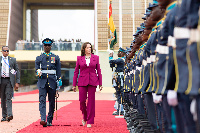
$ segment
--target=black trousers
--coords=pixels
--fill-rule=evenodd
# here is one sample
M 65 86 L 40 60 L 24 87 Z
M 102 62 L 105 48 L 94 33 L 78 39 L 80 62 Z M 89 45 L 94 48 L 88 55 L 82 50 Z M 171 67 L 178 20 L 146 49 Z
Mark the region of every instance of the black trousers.
M 49 82 L 47 82 L 44 88 L 39 88 L 39 108 L 41 117 L 41 121 L 42 120 L 46 121 L 46 97 L 48 92 L 49 109 L 47 120 L 48 122 L 52 123 L 54 110 L 55 106 L 55 101 L 56 89 L 54 89 L 50 88 L 48 84 L 47 83 Z
M 148 120 L 151 125 L 152 130 L 153 129 L 157 129 L 156 115 L 155 110 L 156 112 L 155 107 L 153 101 L 152 93 L 148 93 L 144 94 L 144 99 L 145 103 L 144 101 L 147 111 Z
M 12 86 L 9 78 L 1 78 L 1 86 L 0 84 L 1 89 L 0 87 L 1 93 L 1 103 L 2 113 L 2 117 L 13 116 L 12 111 L 12 100 L 13 92 L 13 88 Z

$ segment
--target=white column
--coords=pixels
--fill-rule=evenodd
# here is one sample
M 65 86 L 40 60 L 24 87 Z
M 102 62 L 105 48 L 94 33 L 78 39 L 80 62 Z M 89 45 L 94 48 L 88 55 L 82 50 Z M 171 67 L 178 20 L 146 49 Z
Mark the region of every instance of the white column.
M 11 13 L 11 6 L 12 0 L 9 0 L 9 9 L 8 22 L 7 35 L 6 46 L 8 46 L 9 40 L 10 29 L 10 25 Z
M 108 24 L 109 22 L 109 8 L 110 2 L 111 1 L 107 0 L 108 8 L 108 14 L 107 16 L 108 20 Z M 110 50 L 109 41 L 108 43 L 108 50 Z
M 132 13 L 133 23 L 133 34 L 135 34 L 135 15 L 134 4 L 134 0 L 132 0 L 132 11 L 133 15 Z M 134 35 L 133 38 L 134 40 Z
M 97 19 L 97 0 L 94 0 L 95 6 L 95 11 L 94 9 L 95 17 L 95 45 L 96 51 L 96 55 L 98 55 L 98 32 Z
M 119 47 L 122 47 L 122 0 L 119 0 Z

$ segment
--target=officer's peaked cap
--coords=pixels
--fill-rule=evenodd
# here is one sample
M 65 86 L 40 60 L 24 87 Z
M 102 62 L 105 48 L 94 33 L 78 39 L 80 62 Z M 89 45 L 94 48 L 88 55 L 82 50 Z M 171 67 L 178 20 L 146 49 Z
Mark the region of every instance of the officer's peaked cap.
M 52 45 L 53 41 L 51 39 L 47 38 L 43 40 L 42 43 L 45 44 Z
M 124 49 L 120 47 L 118 52 L 124 52 L 125 54 L 125 49 Z

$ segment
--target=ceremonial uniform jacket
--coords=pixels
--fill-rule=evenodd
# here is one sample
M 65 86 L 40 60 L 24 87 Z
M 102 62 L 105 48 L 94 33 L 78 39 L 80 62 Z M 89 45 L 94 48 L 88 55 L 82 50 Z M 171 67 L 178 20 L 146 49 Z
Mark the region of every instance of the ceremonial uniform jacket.
M 188 87 L 189 74 L 188 67 L 188 63 L 186 57 L 187 44 L 188 42 L 189 37 L 187 38 L 177 38 L 176 35 L 177 36 L 175 32 L 174 34 L 175 38 L 176 37 L 176 47 L 174 56 L 176 71 L 176 82 L 174 90 L 178 92 L 179 93 L 185 93 Z M 180 5 L 177 11 L 177 15 L 175 19 L 175 28 L 186 28 L 187 23 L 187 19 L 189 10 L 187 10 L 189 5 L 190 0 L 182 0 L 181 7 Z M 185 34 L 185 32 L 182 32 L 182 34 Z
M 38 69 L 45 70 L 56 70 L 56 74 L 50 74 L 42 73 L 42 76 L 40 77 L 38 77 L 38 83 L 37 81 L 38 88 L 44 88 L 46 84 L 46 82 L 48 82 L 49 87 L 53 89 L 56 89 L 57 87 L 57 83 L 56 81 L 61 79 L 61 64 L 59 56 L 52 53 L 51 52 L 49 56 L 44 53 L 42 54 L 41 55 L 36 57 L 35 64 L 35 68 L 37 72 Z

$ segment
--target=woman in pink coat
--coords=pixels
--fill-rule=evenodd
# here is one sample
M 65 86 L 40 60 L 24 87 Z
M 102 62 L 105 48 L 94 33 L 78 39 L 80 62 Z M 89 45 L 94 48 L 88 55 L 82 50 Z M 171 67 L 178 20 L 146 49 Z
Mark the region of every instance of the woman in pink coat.
M 74 74 L 73 81 L 73 90 L 76 91 L 76 85 L 78 86 L 79 92 L 80 110 L 81 110 L 83 115 L 83 119 L 82 122 L 83 126 L 87 123 L 87 127 L 91 127 L 91 124 L 94 124 L 95 110 L 95 94 L 97 85 L 99 85 L 100 92 L 102 89 L 102 76 L 99 61 L 99 56 L 93 54 L 93 51 L 91 43 L 87 42 L 83 44 L 81 50 L 81 56 L 77 56 L 77 60 Z M 86 107 L 87 92 L 88 94 L 88 102 Z M 78 77 L 79 72 L 79 68 L 80 69 L 80 73 L 79 78 Z M 77 82 L 77 78 L 78 78 L 78 83 Z

